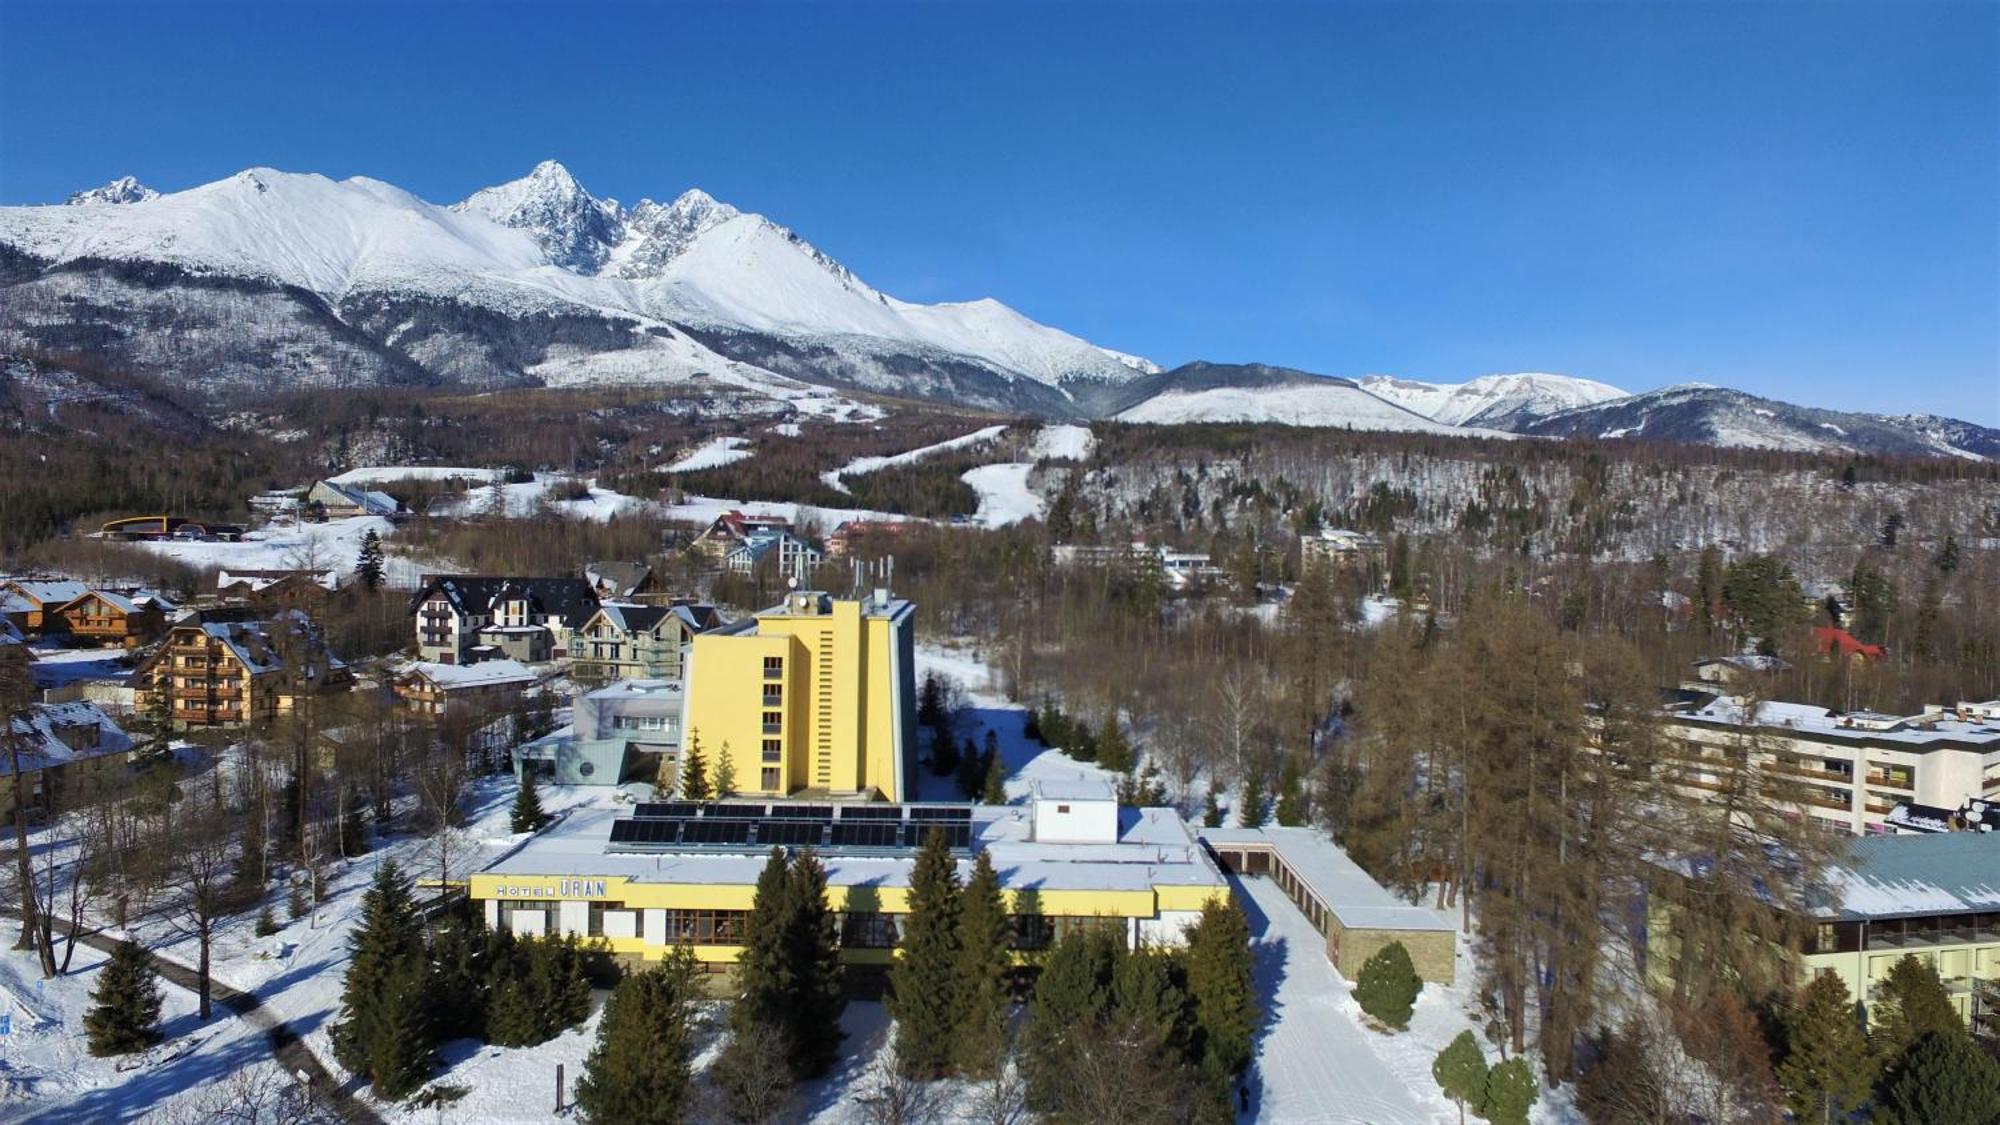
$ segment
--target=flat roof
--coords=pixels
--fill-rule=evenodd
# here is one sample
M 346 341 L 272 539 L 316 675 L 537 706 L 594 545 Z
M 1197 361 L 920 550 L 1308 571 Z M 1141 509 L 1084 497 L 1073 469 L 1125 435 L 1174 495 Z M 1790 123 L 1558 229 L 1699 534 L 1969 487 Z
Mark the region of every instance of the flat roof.
M 1032 781 L 1032 791 L 1037 798 L 1044 799 L 1085 801 L 1090 800 L 1111 801 L 1116 799 L 1116 792 L 1110 783 L 1099 779 L 1078 777 L 1073 779 L 1061 778 L 1043 778 Z
M 2000 910 L 2000 833 L 1968 831 L 1960 832 L 1873 836 L 1853 840 L 1846 858 L 1829 872 L 1827 883 L 1838 899 L 1838 917 L 1849 920 L 1979 912 Z
M 1032 811 L 1024 806 L 972 806 L 973 851 L 988 854 L 1006 890 L 1093 890 L 1148 891 L 1159 886 L 1208 886 L 1225 892 L 1226 879 L 1176 812 L 1166 808 L 1121 809 L 1119 841 L 1100 844 L 1039 843 L 1032 840 Z M 620 809 L 584 809 L 571 812 L 555 826 L 524 841 L 480 873 L 501 876 L 609 876 L 659 884 L 754 885 L 769 852 L 742 852 L 689 850 L 639 853 L 607 851 L 611 825 L 625 814 Z M 835 847 L 815 849 L 827 871 L 829 885 L 844 887 L 907 887 L 918 854 L 852 854 Z M 969 856 L 958 863 L 961 879 L 969 877 L 974 863 Z
M 1404 901 L 1382 886 L 1331 840 L 1314 828 L 1271 826 L 1262 828 L 1200 828 L 1198 837 L 1212 846 L 1263 846 L 1273 848 L 1296 876 L 1306 883 L 1320 900 L 1344 925 L 1352 928 L 1427 931 L 1454 931 L 1458 928 L 1444 913 Z
M 1961 720 L 1952 712 L 1935 712 L 1905 717 L 1869 712 L 1842 713 L 1814 705 L 1768 701 L 1760 705 L 1752 723 L 1754 729 L 1779 730 L 1818 740 L 1873 745 L 1919 752 L 1933 748 L 1960 748 L 1988 752 L 2000 749 L 2000 720 Z M 1713 729 L 1739 727 L 1746 721 L 1741 699 L 1721 694 L 1695 708 L 1669 713 L 1672 719 Z M 1869 725 L 1843 725 L 1842 719 Z M 1897 724 L 1891 729 L 1880 729 L 1884 724 Z

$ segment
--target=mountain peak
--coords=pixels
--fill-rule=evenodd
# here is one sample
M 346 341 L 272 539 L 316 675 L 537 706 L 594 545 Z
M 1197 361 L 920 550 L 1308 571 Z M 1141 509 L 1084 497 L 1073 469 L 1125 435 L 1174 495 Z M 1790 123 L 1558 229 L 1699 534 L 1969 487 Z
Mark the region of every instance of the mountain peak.
M 142 184 L 130 175 L 125 175 L 98 187 L 74 193 L 64 201 L 69 205 L 102 204 L 127 204 L 144 202 L 157 198 L 160 193 Z
M 458 212 L 482 214 L 501 224 L 526 231 L 537 239 L 553 264 L 582 273 L 596 273 L 623 236 L 623 213 L 614 201 L 597 199 L 586 191 L 563 164 L 553 160 L 542 160 L 524 177 L 477 191 L 451 208 Z

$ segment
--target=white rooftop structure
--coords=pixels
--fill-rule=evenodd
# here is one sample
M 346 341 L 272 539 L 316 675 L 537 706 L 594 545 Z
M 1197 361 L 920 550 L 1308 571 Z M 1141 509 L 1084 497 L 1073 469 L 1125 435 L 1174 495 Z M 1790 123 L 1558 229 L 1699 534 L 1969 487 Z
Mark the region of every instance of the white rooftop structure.
M 1263 846 L 1275 849 L 1295 875 L 1309 886 L 1316 896 L 1347 928 L 1422 931 L 1455 931 L 1455 924 L 1440 912 L 1404 901 L 1382 886 L 1321 831 L 1309 827 L 1271 826 L 1260 828 L 1200 828 L 1199 837 L 1208 844 Z
M 513 660 L 495 659 L 469 664 L 447 664 L 431 662 L 417 662 L 406 667 L 403 674 L 422 676 L 446 691 L 513 685 L 533 685 L 539 678 L 535 671 Z

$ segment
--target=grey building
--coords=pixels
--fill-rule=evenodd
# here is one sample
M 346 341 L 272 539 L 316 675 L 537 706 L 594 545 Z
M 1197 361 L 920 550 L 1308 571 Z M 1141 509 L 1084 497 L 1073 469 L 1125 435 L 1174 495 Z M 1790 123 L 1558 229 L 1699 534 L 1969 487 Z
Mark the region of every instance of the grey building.
M 576 698 L 571 726 L 517 749 L 515 767 L 520 777 L 532 770 L 541 782 L 568 785 L 615 785 L 628 781 L 654 782 L 667 762 L 669 778 L 675 776 L 680 761 L 684 689 L 680 680 L 639 679 L 619 681 Z

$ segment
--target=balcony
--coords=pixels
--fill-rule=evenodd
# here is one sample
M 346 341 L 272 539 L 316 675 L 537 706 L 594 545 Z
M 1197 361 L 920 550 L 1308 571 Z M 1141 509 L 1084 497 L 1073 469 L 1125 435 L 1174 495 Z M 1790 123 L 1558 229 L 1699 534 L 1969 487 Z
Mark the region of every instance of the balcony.
M 178 700 L 236 700 L 241 698 L 241 689 L 233 686 L 199 686 L 197 687 L 176 687 L 171 690 L 171 697 Z

